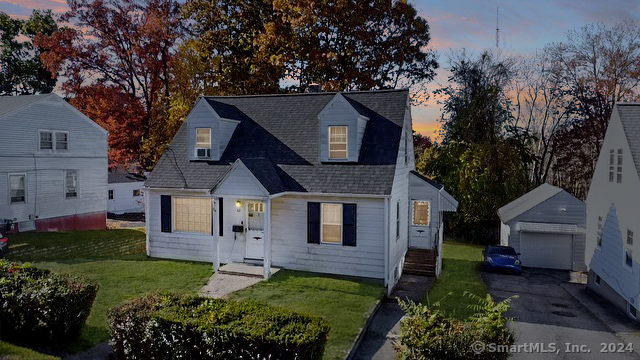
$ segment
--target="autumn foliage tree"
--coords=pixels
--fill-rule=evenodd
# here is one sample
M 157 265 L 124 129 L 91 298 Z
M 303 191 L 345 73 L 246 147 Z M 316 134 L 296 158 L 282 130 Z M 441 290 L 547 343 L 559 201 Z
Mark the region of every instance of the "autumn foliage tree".
M 151 168 L 174 133 L 175 126 L 166 123 L 168 118 L 160 109 L 167 107 L 160 102 L 169 98 L 169 84 L 172 76 L 173 58 L 182 32 L 179 2 L 171 0 L 68 0 L 70 11 L 61 17 L 61 21 L 72 22 L 76 28 L 66 28 L 47 36 L 43 35 L 36 37 L 35 41 L 41 52 L 42 61 L 49 71 L 65 78 L 62 88 L 72 99 L 73 104 L 96 121 L 110 128 L 137 129 L 133 132 L 115 131 L 110 134 L 110 152 L 112 160 L 122 162 L 135 162 L 144 168 Z M 131 114 L 119 110 L 121 115 L 115 119 L 113 110 L 118 107 L 133 110 Z M 130 136 L 134 139 L 120 139 Z
M 4 12 L 0 12 L 0 95 L 26 95 L 51 92 L 55 86 L 56 82 L 52 75 L 43 65 L 40 60 L 40 52 L 33 46 L 32 39 L 38 35 L 51 35 L 58 27 L 53 17 L 51 10 L 44 11 L 34 10 L 30 18 L 25 20 L 13 19 Z

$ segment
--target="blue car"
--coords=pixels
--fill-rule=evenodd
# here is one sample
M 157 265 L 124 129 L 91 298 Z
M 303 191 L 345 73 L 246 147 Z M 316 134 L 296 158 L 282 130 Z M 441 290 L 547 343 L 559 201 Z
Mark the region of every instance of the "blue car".
M 489 245 L 484 248 L 483 255 L 484 260 L 483 267 L 485 271 L 492 271 L 499 270 L 513 273 L 519 275 L 521 274 L 521 262 L 518 256 L 521 255 L 512 248 L 508 246 Z

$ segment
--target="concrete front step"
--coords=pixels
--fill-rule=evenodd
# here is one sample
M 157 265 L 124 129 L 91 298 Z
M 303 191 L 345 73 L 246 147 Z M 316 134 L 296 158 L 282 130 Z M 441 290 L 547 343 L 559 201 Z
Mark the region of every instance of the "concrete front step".
M 263 266 L 244 263 L 229 263 L 222 266 L 218 269 L 218 273 L 224 274 L 245 276 L 262 278 L 264 274 Z M 272 267 L 270 270 L 271 274 L 272 276 L 281 269 Z

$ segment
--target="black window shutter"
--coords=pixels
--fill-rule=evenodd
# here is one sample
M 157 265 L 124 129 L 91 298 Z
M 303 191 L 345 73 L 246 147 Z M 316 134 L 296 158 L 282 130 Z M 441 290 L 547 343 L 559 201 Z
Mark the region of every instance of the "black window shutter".
M 320 203 L 314 202 L 308 202 L 308 237 L 307 242 L 311 243 L 320 244 Z
M 219 204 L 218 209 L 218 213 L 219 231 L 219 236 L 223 236 L 223 198 L 219 198 L 218 202 Z
M 356 226 L 357 220 L 356 211 L 357 207 L 356 204 L 343 204 L 343 246 L 356 246 Z
M 172 232 L 172 223 L 171 225 L 172 214 L 171 207 L 172 203 L 170 195 L 161 195 L 161 232 Z

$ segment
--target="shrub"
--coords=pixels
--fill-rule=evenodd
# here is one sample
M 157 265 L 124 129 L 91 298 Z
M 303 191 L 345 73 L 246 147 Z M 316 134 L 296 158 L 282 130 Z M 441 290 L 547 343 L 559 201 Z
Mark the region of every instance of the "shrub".
M 250 302 L 238 302 L 221 299 L 210 299 L 201 297 L 170 294 L 151 294 L 128 302 L 111 310 L 109 320 L 112 333 L 112 343 L 117 356 L 122 359 L 266 359 L 321 359 L 329 328 L 326 320 L 314 316 L 295 313 L 288 310 Z
M 514 343 L 515 339 L 512 331 L 506 327 L 506 319 L 503 315 L 510 307 L 511 297 L 499 303 L 494 302 L 489 294 L 486 299 L 464 292 L 468 296 L 478 301 L 478 305 L 471 306 L 478 312 L 470 317 L 465 322 L 448 317 L 438 308 L 438 304 L 432 307 L 410 302 L 398 301 L 407 315 L 401 322 L 401 333 L 398 346 L 402 359 L 412 360 L 433 359 L 507 359 L 511 354 L 507 351 L 493 351 L 497 348 L 489 345 L 493 344 L 508 347 Z
M 1 334 L 3 339 L 32 344 L 41 345 L 64 342 L 77 336 L 80 329 L 89 315 L 98 287 L 95 283 L 79 277 L 54 273 L 50 271 L 33 267 L 29 264 L 11 263 L 0 260 L 0 329 L 6 330 Z

